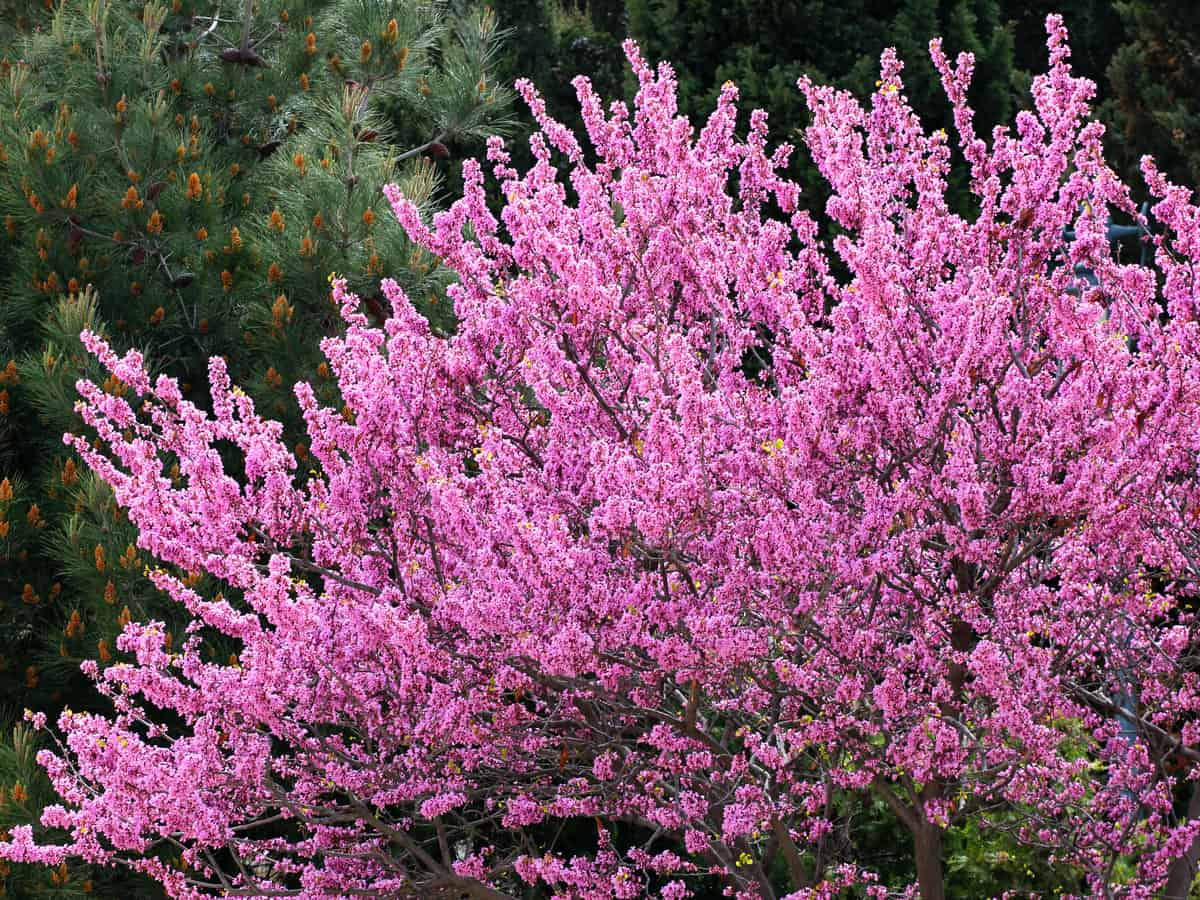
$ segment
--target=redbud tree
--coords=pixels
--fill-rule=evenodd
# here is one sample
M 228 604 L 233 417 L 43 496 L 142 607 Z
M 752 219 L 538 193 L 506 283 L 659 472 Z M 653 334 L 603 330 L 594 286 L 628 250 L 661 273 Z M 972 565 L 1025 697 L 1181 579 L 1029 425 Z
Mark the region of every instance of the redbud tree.
M 896 54 L 887 51 L 871 103 L 801 80 L 812 118 L 805 142 L 831 188 L 829 243 L 782 172 L 792 148 L 768 149 L 766 114 L 756 111 L 740 139 L 732 83 L 699 133 L 676 112 L 673 73 L 626 49 L 639 86 L 634 107 L 603 106 L 584 78 L 575 81 L 592 150 L 549 116 L 530 84 L 520 86 L 539 123 L 530 170 L 518 174 L 498 140 L 488 154 L 507 201 L 498 219 L 485 201 L 483 167 L 466 163 L 464 197 L 428 223 L 395 187 L 386 193 L 409 237 L 454 269 L 455 333 L 436 336 L 393 281 L 382 282 L 391 317 L 376 328 L 340 278 L 331 283 L 347 329 L 322 344 L 345 405 L 322 407 L 309 384 L 296 386 L 313 456 L 301 464 L 214 358 L 211 411 L 184 400 L 177 385 L 89 333 L 85 343 L 129 390 L 118 396 L 84 381 L 79 409 L 93 434 L 71 439 L 138 526 L 140 547 L 163 562 L 150 577 L 194 617 L 188 637 L 168 644 L 158 622 L 126 625 L 117 661 L 88 669 L 115 706 L 112 716 L 63 714 L 61 747 L 40 756 L 63 800 L 43 817 L 60 844 L 14 828 L 3 857 L 54 864 L 71 856 L 134 867 L 159 879 L 173 896 L 686 898 L 715 880 L 738 899 L 888 895 L 868 865 L 838 850 L 833 818 L 842 798 L 881 798 L 910 836 L 916 878 L 907 895 L 944 897 L 944 835 L 964 821 L 1002 830 L 1079 876 L 1079 894 L 1113 897 L 1185 896 L 1200 849 L 1198 638 L 1192 597 L 1200 563 L 1200 341 L 1194 261 L 1200 254 L 1200 208 L 1144 162 L 1158 225 L 1153 268 L 1122 263 L 1105 237 L 1107 215 L 1137 211 L 1101 152 L 1102 126 L 1087 119 L 1093 85 L 1072 75 L 1063 23 L 1048 19 L 1050 70 L 1033 81 L 1032 108 L 984 140 L 965 101 L 973 60 L 930 47 L 954 112 L 958 137 L 925 133 L 905 101 Z M 970 171 L 973 217 L 952 214 L 944 200 L 954 153 Z M 213 597 L 189 588 L 188 572 L 206 572 L 228 587 Z M 208 650 L 214 634 L 239 642 L 236 659 Z M 650 837 L 633 845 L 613 834 L 632 825 Z

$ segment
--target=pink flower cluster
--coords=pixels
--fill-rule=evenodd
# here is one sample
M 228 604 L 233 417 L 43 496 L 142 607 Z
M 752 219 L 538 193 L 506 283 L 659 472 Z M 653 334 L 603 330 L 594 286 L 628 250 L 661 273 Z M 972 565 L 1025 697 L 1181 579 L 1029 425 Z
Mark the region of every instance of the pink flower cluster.
M 839 858 L 831 838 L 838 795 L 882 798 L 913 838 L 921 896 L 939 897 L 941 836 L 958 821 L 999 822 L 1085 878 L 1089 895 L 1148 898 L 1200 849 L 1200 822 L 1176 817 L 1176 801 L 1200 771 L 1195 584 L 1200 572 L 1200 286 L 1200 208 L 1146 162 L 1159 234 L 1153 269 L 1120 262 L 1104 236 L 1108 213 L 1137 215 L 1128 191 L 1102 159 L 1102 126 L 1088 120 L 1092 84 L 1072 74 L 1062 21 L 1048 19 L 1050 70 L 1033 81 L 1033 107 L 984 140 L 965 101 L 973 60 L 930 47 L 955 113 L 958 135 L 926 134 L 904 99 L 900 60 L 888 51 L 871 103 L 802 81 L 813 119 L 805 141 L 833 192 L 826 211 L 839 231 L 827 245 L 783 170 L 792 148 L 768 149 L 765 113 L 738 139 L 733 85 L 698 132 L 676 112 L 674 75 L 626 47 L 639 86 L 635 105 L 604 108 L 584 78 L 575 80 L 592 151 L 519 85 L 540 123 L 531 170 L 517 174 L 498 140 L 488 155 L 508 201 L 498 220 L 486 205 L 481 165 L 464 164 L 464 197 L 427 224 L 394 186 L 386 192 L 410 238 L 455 269 L 456 334 L 437 338 L 394 283 L 383 283 L 392 318 L 374 329 L 339 279 L 332 283 L 348 329 L 323 345 L 346 407 L 320 408 L 309 385 L 297 385 L 316 463 L 306 472 L 214 359 L 211 415 L 91 334 L 87 344 L 132 391 L 119 397 L 82 382 L 80 412 L 101 443 L 72 442 L 139 526 L 139 545 L 165 563 L 151 577 L 195 618 L 190 635 L 172 650 L 156 622 L 127 626 L 122 661 L 95 674 L 116 715 L 64 715 L 65 747 L 43 760 L 63 800 L 45 819 L 72 834 L 68 846 L 38 846 L 17 830 L 0 856 L 54 863 L 69 854 L 146 870 L 179 899 L 215 895 L 512 897 L 539 881 L 557 898 L 688 897 L 700 878 L 718 878 L 736 898 L 831 898 L 853 883 L 887 894 L 858 860 Z M 944 199 L 954 148 L 966 155 L 976 210 L 964 219 Z M 618 824 L 664 835 L 674 842 L 624 850 L 611 837 Z M 236 664 L 207 656 L 202 637 L 213 630 L 241 642 Z M 223 596 L 201 597 L 184 582 L 188 571 L 205 571 L 229 585 Z M 1116 859 L 1133 860 L 1133 882 L 1115 884 Z M 774 856 L 785 860 L 790 887 L 771 881 Z M 169 867 L 146 851 L 165 846 L 181 860 Z M 552 163 L 556 152 L 570 161 L 568 186 Z M 574 844 L 554 842 L 569 821 Z

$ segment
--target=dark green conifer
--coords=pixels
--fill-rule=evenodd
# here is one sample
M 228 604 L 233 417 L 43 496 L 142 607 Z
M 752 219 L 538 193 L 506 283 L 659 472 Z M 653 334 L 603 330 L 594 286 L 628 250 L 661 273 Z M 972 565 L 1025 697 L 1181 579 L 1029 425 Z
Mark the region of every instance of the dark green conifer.
M 446 280 L 435 261 L 410 246 L 380 191 L 391 180 L 428 208 L 439 202 L 443 175 L 462 153 L 480 151 L 483 136 L 508 127 L 509 92 L 500 85 L 495 59 L 500 33 L 490 10 L 389 0 L 173 0 L 170 6 L 121 0 L 68 0 L 48 10 L 36 5 L 10 21 L 0 53 L 0 547 L 0 734 L 10 734 L 23 709 L 93 708 L 100 699 L 78 671 L 85 658 L 107 666 L 122 660 L 116 637 L 128 619 L 162 619 L 181 641 L 183 621 L 149 584 L 135 532 L 104 487 L 63 447 L 62 434 L 83 427 L 74 413 L 76 379 L 89 375 L 117 394 L 126 386 L 103 375 L 78 342 L 83 327 L 101 332 L 120 350 L 140 349 L 155 370 L 179 379 L 188 398 L 205 402 L 207 358 L 225 356 L 233 375 L 266 413 L 282 418 L 295 435 L 297 456 L 307 457 L 290 388 L 298 380 L 312 381 L 325 401 L 336 402 L 330 378 L 320 365 L 319 340 L 342 324 L 328 297 L 330 272 L 341 274 L 373 304 L 380 278 L 394 277 L 439 328 L 450 328 L 450 311 L 437 301 Z M 32 764 L 27 735 L 0 752 L 0 825 L 34 820 L 47 786 Z M 88 882 L 99 893 L 106 877 L 76 867 L 56 873 L 16 866 L 0 880 L 12 896 L 80 896 Z M 108 896 L 154 896 L 147 887 L 126 885 Z M 223 659 L 236 648 L 213 645 L 208 650 Z

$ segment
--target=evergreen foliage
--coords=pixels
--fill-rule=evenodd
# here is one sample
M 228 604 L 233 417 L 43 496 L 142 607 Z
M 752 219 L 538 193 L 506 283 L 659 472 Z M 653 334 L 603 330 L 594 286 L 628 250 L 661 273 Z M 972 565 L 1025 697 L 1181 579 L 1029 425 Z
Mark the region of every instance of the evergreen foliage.
M 1111 94 L 1102 112 L 1112 124 L 1108 138 L 1124 177 L 1133 178 L 1142 154 L 1153 154 L 1162 170 L 1183 183 L 1200 184 L 1200 5 L 1159 0 L 1133 0 L 1114 4 L 1129 39 L 1116 50 L 1106 68 Z
M 134 530 L 114 504 L 111 490 L 83 471 L 60 437 L 81 427 L 75 412 L 77 378 L 99 374 L 78 342 L 84 327 L 106 334 L 117 346 L 142 350 L 153 369 L 179 378 L 189 396 L 205 396 L 207 358 L 220 354 L 258 403 L 293 429 L 300 424 L 289 390 L 295 381 L 312 380 L 326 403 L 337 397 L 328 368 L 319 364 L 319 340 L 342 327 L 328 294 L 331 271 L 365 291 L 392 277 L 420 304 L 438 330 L 450 328 L 449 311 L 437 299 L 446 279 L 435 258 L 413 246 L 394 220 L 379 188 L 396 180 L 427 209 L 437 202 L 451 154 L 479 151 L 485 135 L 508 129 L 508 91 L 499 84 L 495 57 L 501 34 L 490 10 L 394 0 L 248 0 L 237 5 L 177 0 L 170 6 L 110 0 L 68 0 L 52 10 L 32 6 L 9 19 L 0 73 L 0 398 L 0 733 L 8 732 L 24 707 L 94 709 L 100 700 L 78 674 L 81 660 L 117 661 L 116 636 L 126 621 L 168 614 L 146 577 Z M 34 818 L 45 787 L 11 746 L 0 757 L 0 814 L 8 823 Z M 62 875 L 18 868 L 5 876 L 10 895 L 40 889 L 71 897 L 97 875 L 81 868 Z M 105 389 L 120 396 L 127 386 L 108 378 Z M 14 803 L 18 783 L 28 799 Z

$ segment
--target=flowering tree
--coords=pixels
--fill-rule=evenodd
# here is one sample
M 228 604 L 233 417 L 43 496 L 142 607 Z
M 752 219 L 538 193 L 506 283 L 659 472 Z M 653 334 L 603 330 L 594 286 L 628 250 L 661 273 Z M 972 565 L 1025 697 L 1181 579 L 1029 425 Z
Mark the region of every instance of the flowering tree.
M 838 797 L 881 797 L 911 835 L 920 897 L 943 897 L 942 836 L 965 818 L 1003 829 L 1081 874 L 1089 896 L 1184 896 L 1200 849 L 1200 793 L 1181 816 L 1200 754 L 1197 628 L 1189 598 L 1199 565 L 1200 335 L 1192 260 L 1200 253 L 1200 209 L 1144 163 L 1160 223 L 1155 270 L 1120 263 L 1104 237 L 1106 214 L 1135 208 L 1100 152 L 1101 125 L 1086 121 L 1091 84 L 1072 76 L 1062 21 L 1048 19 L 1050 71 L 1033 82 L 1034 108 L 986 142 L 975 135 L 965 97 L 973 61 L 930 47 L 951 102 L 978 209 L 967 221 L 943 203 L 952 150 L 946 133 L 925 134 L 905 103 L 896 56 L 887 52 L 870 109 L 843 93 L 801 82 L 814 117 L 806 141 L 834 193 L 827 210 L 841 232 L 827 248 L 782 170 L 791 148 L 767 151 L 765 113 L 737 140 L 733 84 L 699 134 L 676 114 L 672 74 L 626 47 L 639 84 L 635 109 L 603 107 L 583 78 L 576 82 L 594 157 L 521 86 L 540 124 L 533 169 L 519 176 L 497 140 L 488 152 L 508 201 L 499 221 L 486 207 L 481 166 L 465 165 L 465 196 L 428 226 L 397 189 L 387 194 L 410 237 L 455 269 L 456 334 L 436 337 L 394 282 L 383 282 L 391 318 L 374 328 L 340 278 L 331 283 L 348 329 L 323 345 L 345 406 L 324 409 L 306 384 L 297 387 L 314 457 L 302 467 L 214 358 L 211 414 L 183 400 L 176 385 L 91 334 L 85 342 L 129 389 L 119 395 L 82 382 L 80 411 L 95 435 L 71 439 L 139 526 L 140 547 L 167 563 L 150 577 L 195 617 L 187 638 L 172 645 L 158 623 L 128 624 L 119 645 L 126 658 L 92 672 L 116 715 L 63 715 L 64 748 L 41 757 L 64 801 L 43 821 L 70 834 L 64 845 L 39 844 L 18 828 L 0 853 L 13 860 L 122 862 L 158 877 L 174 896 L 518 897 L 535 885 L 559 898 L 687 897 L 701 878 L 718 878 L 738 898 L 832 897 L 851 884 L 885 897 L 868 867 L 840 852 L 833 831 Z M 229 586 L 213 598 L 188 586 L 197 571 Z M 644 827 L 645 844 L 614 841 L 614 827 Z M 550 162 L 555 150 L 570 162 L 570 194 Z M 239 642 L 236 658 L 212 652 L 214 634 Z

